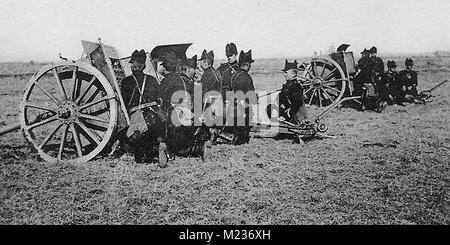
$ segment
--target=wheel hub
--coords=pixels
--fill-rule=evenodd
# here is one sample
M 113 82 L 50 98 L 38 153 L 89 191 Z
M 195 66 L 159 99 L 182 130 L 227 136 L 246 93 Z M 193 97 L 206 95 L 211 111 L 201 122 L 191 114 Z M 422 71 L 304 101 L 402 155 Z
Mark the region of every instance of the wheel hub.
M 322 86 L 323 82 L 324 81 L 320 78 L 317 78 L 313 80 L 312 85 L 316 88 L 318 88 Z
M 59 120 L 64 123 L 70 123 L 74 122 L 78 115 L 78 107 L 74 102 L 70 101 L 66 101 L 62 103 L 58 109 L 57 113 L 58 117 Z

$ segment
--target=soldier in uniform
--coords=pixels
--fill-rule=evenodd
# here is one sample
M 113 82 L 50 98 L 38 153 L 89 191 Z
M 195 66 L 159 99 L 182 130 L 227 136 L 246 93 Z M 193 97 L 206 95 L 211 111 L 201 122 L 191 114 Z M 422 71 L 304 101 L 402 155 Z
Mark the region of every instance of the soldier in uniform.
M 165 55 L 163 65 L 168 72 L 161 84 L 161 92 L 162 106 L 165 111 L 167 116 L 166 127 L 166 139 L 168 147 L 168 151 L 171 159 L 174 155 L 185 156 L 203 156 L 204 151 L 203 146 L 204 141 L 196 142 L 195 129 L 192 125 L 193 116 L 192 109 L 192 100 L 191 96 L 194 92 L 193 80 L 195 69 L 197 65 L 196 56 L 185 61 L 179 61 L 173 52 L 170 52 Z M 177 66 L 179 69 L 177 73 Z
M 215 143 L 219 133 L 219 127 L 223 126 L 223 103 L 222 90 L 223 86 L 222 77 L 218 71 L 213 68 L 214 55 L 213 51 L 208 52 L 204 49 L 199 60 L 199 65 L 203 72 L 200 82 L 202 89 L 203 107 L 202 105 L 203 113 L 202 119 L 206 126 L 211 129 L 212 143 Z
M 223 98 L 225 98 L 225 95 L 226 91 L 231 91 L 231 76 L 236 73 L 238 69 L 237 54 L 237 49 L 235 44 L 234 43 L 230 43 L 226 45 L 225 51 L 227 59 L 227 63 L 222 63 L 217 69 L 220 73 L 223 79 L 223 86 L 222 90 Z
M 135 50 L 132 54 L 130 61 L 131 65 L 132 75 L 125 77 L 122 82 L 121 93 L 125 104 L 130 116 L 131 121 L 126 133 L 126 144 L 134 154 L 136 162 L 148 162 L 153 155 L 155 146 L 157 146 L 157 140 L 161 135 L 162 123 L 157 113 L 158 109 L 159 93 L 159 86 L 155 77 L 143 73 L 145 68 L 146 54 L 144 50 L 139 51 Z M 142 118 L 137 115 L 141 112 L 145 121 L 141 123 Z M 148 127 L 141 127 L 144 122 Z
M 382 74 L 384 74 L 384 64 L 381 58 L 379 57 L 377 57 L 377 49 L 374 45 L 369 51 L 370 55 L 370 61 L 369 65 L 371 69 L 374 73 L 374 83 L 376 84 L 381 78 Z
M 372 80 L 371 70 L 369 67 L 370 61 L 369 50 L 365 49 L 361 52 L 362 57 L 357 61 L 357 66 L 358 72 L 356 76 L 355 77 L 354 89 L 356 94 L 361 94 L 364 83 Z
M 398 73 L 396 70 L 397 66 L 393 60 L 387 62 L 388 71 L 383 74 L 381 81 L 377 86 L 377 90 L 379 94 L 381 100 L 385 101 L 391 105 L 395 103 L 399 105 L 403 105 L 403 96 L 402 85 L 398 78 Z
M 283 70 L 286 83 L 282 85 L 282 89 L 279 95 L 279 106 L 280 116 L 284 118 L 289 122 L 294 124 L 298 124 L 307 119 L 306 110 L 304 103 L 303 90 L 302 86 L 297 80 L 298 64 L 296 60 L 293 62 L 288 62 L 286 59 L 284 68 Z
M 245 52 L 241 51 L 239 55 L 239 68 L 235 74 L 231 78 L 231 86 L 232 90 L 235 94 L 234 102 L 234 122 L 235 130 L 233 139 L 232 143 L 236 145 L 248 143 L 250 138 L 249 135 L 251 127 L 250 126 L 250 118 L 252 115 L 251 108 L 252 104 L 257 104 L 257 99 L 256 94 L 252 78 L 248 73 L 250 69 L 253 62 L 251 50 Z M 243 98 L 240 98 L 236 93 L 241 92 L 247 95 Z M 245 125 L 240 125 L 242 120 L 243 119 Z
M 420 103 L 420 101 L 415 99 L 418 94 L 417 85 L 418 85 L 417 72 L 413 70 L 412 71 L 413 64 L 413 60 L 410 58 L 406 58 L 405 63 L 406 69 L 399 72 L 399 79 L 403 87 L 404 92 L 405 96 L 405 101 L 411 102 L 415 102 Z

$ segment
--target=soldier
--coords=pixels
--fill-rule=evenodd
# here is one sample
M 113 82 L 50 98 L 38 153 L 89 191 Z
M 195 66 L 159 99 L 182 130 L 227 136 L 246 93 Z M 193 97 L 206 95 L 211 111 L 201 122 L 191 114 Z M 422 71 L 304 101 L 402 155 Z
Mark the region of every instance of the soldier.
M 304 103 L 303 93 L 303 89 L 300 83 L 296 80 L 298 69 L 298 64 L 296 60 L 293 62 L 288 62 L 286 59 L 284 68 L 283 70 L 286 83 L 282 85 L 282 89 L 279 95 L 279 101 L 280 115 L 284 118 L 289 122 L 296 124 L 298 124 L 307 119 L 306 110 Z
M 131 123 L 126 133 L 127 138 L 126 143 L 131 149 L 134 154 L 136 162 L 149 162 L 154 152 L 153 149 L 157 144 L 157 140 L 161 135 L 162 123 L 157 113 L 158 109 L 158 102 L 159 94 L 158 83 L 155 77 L 143 73 L 145 68 L 146 54 L 144 50 L 139 51 L 135 50 L 132 54 L 130 62 L 131 64 L 132 75 L 125 77 L 122 82 L 121 94 L 130 116 Z
M 377 87 L 378 92 L 381 100 L 385 101 L 391 105 L 394 103 L 404 106 L 403 101 L 403 96 L 402 85 L 398 78 L 398 73 L 396 70 L 397 66 L 393 60 L 387 62 L 388 71 L 384 73 L 380 82 Z
M 370 55 L 369 66 L 373 72 L 373 78 L 372 82 L 375 84 L 377 84 L 381 79 L 381 77 L 384 73 L 384 64 L 381 58 L 377 57 L 377 49 L 374 45 L 369 51 Z
M 406 58 L 405 63 L 406 69 L 399 72 L 399 79 L 402 85 L 403 85 L 403 89 L 405 96 L 405 100 L 409 102 L 413 102 L 420 103 L 420 101 L 415 99 L 418 94 L 417 85 L 418 85 L 417 72 L 413 70 L 412 71 L 413 64 L 413 60 L 410 58 Z
M 370 67 L 369 69 L 370 59 L 370 54 L 369 50 L 365 49 L 361 52 L 362 57 L 358 60 L 357 65 L 357 69 L 359 70 L 356 76 L 355 77 L 354 89 L 356 94 L 360 94 L 362 93 L 362 89 L 365 83 L 369 81 L 372 81 L 372 73 Z
M 222 78 L 219 72 L 213 68 L 214 56 L 213 51 L 207 52 L 204 50 L 199 60 L 199 65 L 203 71 L 203 74 L 201 78 L 200 83 L 202 87 L 203 108 L 203 114 L 202 119 L 206 126 L 211 128 L 212 143 L 214 144 L 216 140 L 219 133 L 217 128 L 223 126 L 223 115 Z
M 232 144 L 238 145 L 241 144 L 249 143 L 250 123 L 250 117 L 252 116 L 251 109 L 251 104 L 256 104 L 257 100 L 252 78 L 248 73 L 254 60 L 252 58 L 251 49 L 247 53 L 241 51 L 239 55 L 239 68 L 237 72 L 231 77 L 231 86 L 232 90 L 235 94 L 234 103 L 234 122 L 235 130 Z M 247 95 L 244 98 L 240 98 L 239 94 L 236 94 L 240 92 Z M 240 125 L 242 120 L 243 119 L 245 125 Z
M 196 56 L 185 61 L 179 61 L 173 52 L 170 52 L 165 55 L 163 64 L 168 73 L 161 84 L 161 97 L 164 109 L 167 116 L 166 126 L 167 124 L 167 132 L 166 139 L 168 146 L 168 151 L 171 159 L 174 155 L 185 156 L 203 156 L 204 150 L 202 144 L 196 144 L 194 136 L 195 130 L 192 126 L 193 113 L 192 112 L 192 96 L 194 88 L 192 79 L 196 65 Z M 176 71 L 179 65 L 179 72 Z
M 235 44 L 234 43 L 230 43 L 226 45 L 225 51 L 227 59 L 227 63 L 222 63 L 217 69 L 220 73 L 223 79 L 223 86 L 222 90 L 223 98 L 225 98 L 226 91 L 231 91 L 231 76 L 236 73 L 238 69 L 237 54 L 237 49 Z

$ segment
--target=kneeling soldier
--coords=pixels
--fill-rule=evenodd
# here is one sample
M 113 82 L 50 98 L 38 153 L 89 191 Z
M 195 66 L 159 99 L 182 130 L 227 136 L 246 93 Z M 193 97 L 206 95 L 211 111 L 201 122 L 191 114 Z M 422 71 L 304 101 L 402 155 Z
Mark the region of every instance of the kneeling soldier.
M 293 62 L 289 62 L 286 60 L 284 69 L 283 70 L 286 83 L 282 85 L 282 89 L 279 95 L 279 106 L 280 116 L 281 116 L 291 123 L 298 124 L 302 122 L 307 119 L 306 108 L 304 104 L 303 89 L 300 83 L 296 80 L 298 69 L 298 64 L 296 60 Z
M 139 51 L 135 50 L 132 54 L 130 61 L 131 65 L 132 75 L 125 77 L 122 82 L 121 94 L 130 116 L 130 125 L 126 132 L 127 140 L 126 146 L 129 146 L 134 154 L 136 162 L 140 162 L 144 161 L 149 162 L 155 153 L 154 148 L 156 147 L 163 128 L 162 122 L 158 116 L 158 101 L 159 96 L 158 83 L 155 77 L 143 73 L 145 68 L 146 54 L 144 50 Z
M 406 69 L 399 72 L 399 79 L 403 86 L 403 90 L 405 95 L 405 101 L 411 102 L 415 102 L 415 98 L 416 98 L 418 94 L 417 85 L 418 85 L 417 72 L 413 70 L 412 71 L 413 64 L 413 60 L 410 58 L 406 58 L 405 63 Z

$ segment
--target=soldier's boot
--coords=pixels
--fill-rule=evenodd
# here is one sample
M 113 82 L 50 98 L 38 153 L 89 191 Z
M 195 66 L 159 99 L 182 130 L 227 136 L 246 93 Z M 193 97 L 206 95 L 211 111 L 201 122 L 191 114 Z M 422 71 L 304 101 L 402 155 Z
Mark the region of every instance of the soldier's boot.
M 202 160 L 205 161 L 210 160 L 211 158 L 211 153 L 212 143 L 210 141 L 206 141 L 203 146 L 203 151 Z
M 158 152 L 158 161 L 159 167 L 164 168 L 166 167 L 168 162 L 167 147 L 165 143 L 161 142 L 159 143 Z

